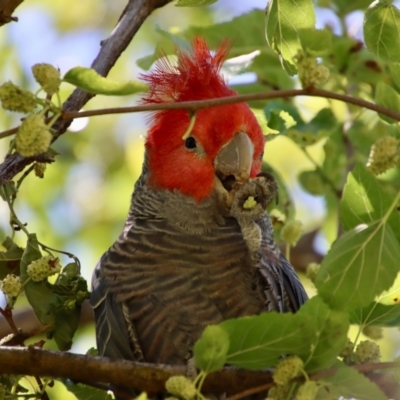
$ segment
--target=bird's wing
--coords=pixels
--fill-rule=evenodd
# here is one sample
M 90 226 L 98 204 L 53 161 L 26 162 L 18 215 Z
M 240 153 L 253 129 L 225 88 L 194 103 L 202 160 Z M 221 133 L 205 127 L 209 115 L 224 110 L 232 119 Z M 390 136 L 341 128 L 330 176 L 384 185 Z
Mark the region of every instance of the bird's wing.
M 300 307 L 308 298 L 301 282 L 292 266 L 280 252 L 273 239 L 273 230 L 269 217 L 266 215 L 257 222 L 261 230 L 262 237 L 261 242 L 261 256 L 257 266 L 258 270 L 265 281 L 265 293 L 268 307 L 270 311 L 274 311 L 285 312 L 289 311 L 293 312 L 297 311 Z
M 92 278 L 92 291 L 90 299 L 90 303 L 94 310 L 96 325 L 96 338 L 98 351 L 100 355 L 112 358 L 127 359 L 139 361 L 143 361 L 143 355 L 132 325 L 125 311 L 127 305 L 117 301 L 115 294 L 109 292 L 101 267 L 104 255 L 95 268 Z

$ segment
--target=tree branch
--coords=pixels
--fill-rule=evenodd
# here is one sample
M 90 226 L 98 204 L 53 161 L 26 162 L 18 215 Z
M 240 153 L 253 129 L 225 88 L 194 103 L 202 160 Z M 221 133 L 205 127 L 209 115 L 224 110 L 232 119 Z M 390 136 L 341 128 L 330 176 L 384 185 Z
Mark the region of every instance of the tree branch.
M 124 360 L 118 360 L 101 357 L 87 356 L 64 352 L 50 351 L 32 347 L 25 348 L 0 346 L 0 374 L 32 375 L 67 378 L 80 382 L 108 383 L 113 385 L 133 388 L 151 393 L 163 392 L 165 388 L 165 382 L 169 377 L 179 375 L 187 375 L 187 366 L 178 366 L 142 363 Z M 248 394 L 267 390 L 274 385 L 271 370 L 257 371 L 243 370 L 232 367 L 226 367 L 221 370 L 208 375 L 202 388 L 204 393 L 221 393 L 225 392 L 229 395 L 241 394 L 232 397 L 231 400 L 236 400 Z M 352 367 L 360 372 L 368 374 L 369 378 L 375 381 L 386 393 L 397 394 L 391 398 L 398 398 L 399 386 L 389 375 L 378 374 L 374 371 L 397 368 L 399 363 L 393 362 L 378 363 L 360 365 Z M 333 375 L 338 369 L 331 369 L 311 374 L 309 378 L 317 380 Z M 304 378 L 295 378 L 300 381 Z
M 345 94 L 341 94 L 313 87 L 301 89 L 279 90 L 257 93 L 246 94 L 233 96 L 202 100 L 164 103 L 160 104 L 149 104 L 138 106 L 101 109 L 78 112 L 65 112 L 59 119 L 72 119 L 102 115 L 154 111 L 183 109 L 193 113 L 201 109 L 257 100 L 263 100 L 281 98 L 287 98 L 299 96 L 304 96 L 319 97 L 337 100 L 375 111 L 400 122 L 400 113 L 368 101 L 350 96 Z
M 165 391 L 165 382 L 169 377 L 177 375 L 186 375 L 188 367 L 157 364 L 140 363 L 124 360 L 118 360 L 101 357 L 86 356 L 70 353 L 44 350 L 32 347 L 25 348 L 15 347 L 0 347 L 0 374 L 34 375 L 67 378 L 77 381 L 93 382 L 93 381 L 134 388 L 152 393 Z M 270 372 L 240 370 L 229 367 L 209 375 L 203 387 L 205 392 L 220 392 L 237 393 L 266 382 L 272 382 Z
M 138 30 L 145 20 L 155 9 L 163 6 L 172 0 L 129 0 L 116 26 L 111 34 L 106 40 L 102 41 L 100 51 L 90 67 L 94 69 L 102 76 L 106 76 L 112 67 L 126 48 Z M 20 172 L 28 165 L 35 161 L 33 158 L 25 158 L 16 153 L 6 157 L 5 161 L 0 165 L 0 185 L 5 183 L 13 178 L 16 174 Z M 88 93 L 80 90 L 76 89 L 69 97 L 63 105 L 63 112 L 79 111 L 94 95 Z M 54 127 L 57 132 L 54 139 L 55 140 L 66 131 L 72 119 L 59 121 Z
M 13 14 L 15 10 L 23 1 L 24 0 L 0 0 L 0 26 L 4 25 L 12 21 L 18 22 L 18 18 L 14 16 L 13 15 Z

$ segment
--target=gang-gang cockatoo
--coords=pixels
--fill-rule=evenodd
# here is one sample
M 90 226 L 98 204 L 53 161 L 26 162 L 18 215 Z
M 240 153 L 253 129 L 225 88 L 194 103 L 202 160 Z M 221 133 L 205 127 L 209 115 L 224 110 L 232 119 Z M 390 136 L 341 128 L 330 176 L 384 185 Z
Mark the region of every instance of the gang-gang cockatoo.
M 145 143 L 145 159 L 141 175 L 135 185 L 128 216 L 122 234 L 102 257 L 94 271 L 91 301 L 95 315 L 97 343 L 100 355 L 152 363 L 185 364 L 192 355 L 192 347 L 206 326 L 228 319 L 271 311 L 294 312 L 306 301 L 307 296 L 294 270 L 274 243 L 271 222 L 265 210 L 266 205 L 276 194 L 276 185 L 269 175 L 260 175 L 264 149 L 264 136 L 256 119 L 246 103 L 237 103 L 202 109 L 196 112 L 195 118 L 186 110 L 167 110 L 154 113 Z M 178 50 L 178 60 L 175 66 L 161 59 L 151 73 L 142 76 L 151 88 L 143 100 L 143 104 L 162 104 L 172 102 L 211 99 L 236 95 L 219 73 L 230 47 L 225 43 L 213 54 L 202 38 L 195 38 L 192 49 Z M 245 207 L 248 198 L 257 204 L 253 207 Z

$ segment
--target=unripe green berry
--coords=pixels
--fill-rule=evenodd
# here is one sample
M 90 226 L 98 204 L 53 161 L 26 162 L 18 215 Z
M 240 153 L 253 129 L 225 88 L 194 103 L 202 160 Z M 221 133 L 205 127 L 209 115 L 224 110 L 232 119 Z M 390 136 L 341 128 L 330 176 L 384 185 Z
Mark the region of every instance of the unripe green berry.
M 243 208 L 246 209 L 254 209 L 257 205 L 257 203 L 254 197 L 255 196 L 249 196 L 245 201 L 243 204 Z
M 2 103 L 3 108 L 12 111 L 27 113 L 31 112 L 35 109 L 36 105 L 35 96 L 28 91 L 22 89 L 16 85 L 11 82 L 7 82 L 0 86 L 0 99 Z
M 275 387 L 274 387 L 269 390 L 267 399 L 265 400 L 287 400 L 290 389 L 290 385 L 279 385 Z
M 314 381 L 310 380 L 303 383 L 299 388 L 296 394 L 295 400 L 314 400 L 317 394 L 319 387 L 317 383 Z
M 9 274 L 5 276 L 5 277 L 1 282 L 0 288 L 1 290 L 6 296 L 11 297 L 17 297 L 21 291 L 22 285 L 21 281 L 19 277 L 13 274 Z
M 197 390 L 193 382 L 184 376 L 173 376 L 168 379 L 165 385 L 168 392 L 175 396 L 177 396 L 186 400 L 190 400 L 194 398 L 197 394 Z
M 339 357 L 342 357 L 345 364 L 350 365 L 354 364 L 354 348 L 355 346 L 353 342 L 348 338 L 345 346 L 339 354 Z
M 32 70 L 35 80 L 40 84 L 43 89 L 48 95 L 52 95 L 58 91 L 61 83 L 60 71 L 50 64 L 44 63 L 39 64 L 32 65 Z
M 53 275 L 60 271 L 61 267 L 59 263 L 59 259 L 48 255 L 41 258 L 30 263 L 27 269 L 28 274 L 33 281 L 41 281 L 52 275 Z
M 25 118 L 18 130 L 15 140 L 16 149 L 23 157 L 30 157 L 47 151 L 52 139 L 52 135 L 45 123 L 42 116 L 34 114 Z
M 379 362 L 381 357 L 380 351 L 380 347 L 374 342 L 367 340 L 359 343 L 354 354 L 354 358 L 356 363 L 360 364 L 371 363 Z
M 299 357 L 295 356 L 286 357 L 279 362 L 273 374 L 273 378 L 274 382 L 278 385 L 286 385 L 289 381 L 295 377 L 300 373 L 304 366 L 303 361 Z
M 43 163 L 36 163 L 38 162 L 34 163 L 34 171 L 36 176 L 43 179 L 45 171 L 47 166 L 47 164 Z
M 269 212 L 269 216 L 271 220 L 275 220 L 277 222 L 284 223 L 286 220 L 286 215 L 276 208 L 274 208 Z
M 374 340 L 378 340 L 383 338 L 383 331 L 382 327 L 370 325 L 367 325 L 363 327 L 362 332 L 364 335 Z
M 324 66 L 319 64 L 316 58 L 306 56 L 302 50 L 299 50 L 295 58 L 295 61 L 297 66 L 299 77 L 302 83 L 303 87 L 308 87 L 317 85 L 325 82 L 329 77 L 330 72 L 328 68 Z
M 307 267 L 306 271 L 306 275 L 314 284 L 315 282 L 315 280 L 320 268 L 320 264 L 316 263 L 310 263 Z
M 369 169 L 374 175 L 378 175 L 395 166 L 400 163 L 400 140 L 399 140 L 392 136 L 388 135 L 379 139 L 373 144 L 371 148 L 367 165 Z
M 303 225 L 301 221 L 295 220 L 287 223 L 282 229 L 280 238 L 285 242 L 294 247 L 302 235 L 303 233 Z

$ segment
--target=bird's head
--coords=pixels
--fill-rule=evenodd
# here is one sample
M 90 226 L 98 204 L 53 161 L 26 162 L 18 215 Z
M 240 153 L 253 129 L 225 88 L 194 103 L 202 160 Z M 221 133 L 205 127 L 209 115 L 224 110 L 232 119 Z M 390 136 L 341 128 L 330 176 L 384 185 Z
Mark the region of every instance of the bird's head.
M 232 188 L 235 182 L 245 182 L 251 177 L 255 177 L 260 171 L 264 146 L 264 136 L 254 115 L 245 102 L 197 110 L 193 127 L 187 132 L 192 121 L 188 110 L 175 110 L 157 111 L 152 118 L 152 123 L 146 141 L 146 148 L 149 173 L 149 184 L 160 189 L 176 190 L 201 202 L 210 196 L 217 186 L 228 191 Z M 237 95 L 227 85 L 220 73 L 221 66 L 229 51 L 229 46 L 226 42 L 213 54 L 203 39 L 196 38 L 190 51 L 179 49 L 177 65 L 173 65 L 161 59 L 151 73 L 143 75 L 143 79 L 150 85 L 150 90 L 143 100 L 144 104 L 150 104 L 211 99 Z

